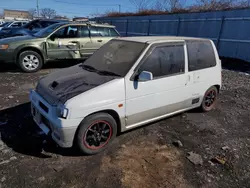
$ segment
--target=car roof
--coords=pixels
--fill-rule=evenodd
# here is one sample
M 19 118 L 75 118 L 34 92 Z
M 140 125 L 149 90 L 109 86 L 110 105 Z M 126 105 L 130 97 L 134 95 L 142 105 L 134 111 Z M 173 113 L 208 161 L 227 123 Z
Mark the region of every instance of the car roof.
M 79 25 L 86 26 L 87 25 L 99 27 L 108 27 L 113 28 L 116 26 L 106 24 L 102 24 L 90 23 L 85 23 L 75 22 L 71 22 L 67 21 L 69 22 L 59 23 L 55 23 L 58 25 L 62 26 L 66 25 L 64 26 L 69 25 Z
M 140 37 L 125 37 L 119 38 L 119 40 L 132 41 L 134 42 L 147 43 L 149 44 L 159 42 L 172 42 L 181 41 L 194 40 L 205 41 L 209 41 L 210 39 L 199 38 L 187 37 L 183 37 L 179 36 L 181 37 L 169 36 L 142 36 Z
M 13 21 L 13 23 L 18 22 L 29 22 L 25 20 L 15 20 L 17 21 Z
M 45 21 L 58 22 L 70 22 L 68 20 L 64 20 L 50 19 L 36 19 L 32 21 Z

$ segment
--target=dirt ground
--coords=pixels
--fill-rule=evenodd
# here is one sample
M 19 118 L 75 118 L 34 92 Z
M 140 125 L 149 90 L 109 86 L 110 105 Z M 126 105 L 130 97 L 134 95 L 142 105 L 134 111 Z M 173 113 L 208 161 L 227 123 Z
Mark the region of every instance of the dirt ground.
M 206 188 L 223 187 L 250 187 L 250 78 L 249 74 L 223 70 L 223 86 L 218 104 L 215 110 L 206 114 L 195 110 L 178 115 L 128 132 L 118 136 L 110 147 L 104 152 L 94 156 L 81 156 L 73 149 L 63 149 L 56 146 L 54 142 L 39 134 L 40 130 L 34 124 L 30 115 L 28 95 L 30 88 L 34 88 L 38 79 L 52 71 L 68 65 L 56 63 L 35 74 L 27 74 L 21 73 L 12 66 L 1 67 L 0 74 L 0 130 L 1 134 L 0 145 L 0 188 L 45 187 L 65 187 L 72 188 L 85 187 L 89 188 L 100 187 L 148 188 L 161 187 L 171 188 L 176 187 L 202 187 Z M 173 141 L 179 141 L 179 147 L 174 146 Z M 188 152 L 192 152 L 190 157 L 194 159 L 188 159 Z

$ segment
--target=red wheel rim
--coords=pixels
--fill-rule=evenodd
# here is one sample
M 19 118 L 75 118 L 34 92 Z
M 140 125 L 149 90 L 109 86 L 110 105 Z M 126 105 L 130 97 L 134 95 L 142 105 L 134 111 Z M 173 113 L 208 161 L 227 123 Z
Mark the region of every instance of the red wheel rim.
M 208 109 L 212 108 L 216 100 L 216 91 L 215 90 L 211 90 L 207 92 L 205 96 L 205 99 L 204 104 L 206 109 Z
M 112 135 L 112 128 L 110 124 L 106 121 L 96 121 L 90 125 L 86 131 L 83 140 L 83 142 L 86 147 L 92 150 L 96 150 L 101 148 L 105 146 L 109 141 Z

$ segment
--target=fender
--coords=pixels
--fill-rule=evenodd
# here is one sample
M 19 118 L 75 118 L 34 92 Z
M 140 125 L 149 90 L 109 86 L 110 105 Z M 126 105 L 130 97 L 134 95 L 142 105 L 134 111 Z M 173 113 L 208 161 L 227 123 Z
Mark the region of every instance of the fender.
M 19 47 L 15 49 L 14 54 L 16 60 L 18 57 L 19 52 L 25 49 L 29 50 L 34 49 L 34 51 L 40 52 L 41 55 L 44 61 L 45 64 L 47 60 L 48 59 L 46 51 L 46 42 L 41 42 L 39 46 L 39 44 L 28 44 L 30 43 L 21 45 Z

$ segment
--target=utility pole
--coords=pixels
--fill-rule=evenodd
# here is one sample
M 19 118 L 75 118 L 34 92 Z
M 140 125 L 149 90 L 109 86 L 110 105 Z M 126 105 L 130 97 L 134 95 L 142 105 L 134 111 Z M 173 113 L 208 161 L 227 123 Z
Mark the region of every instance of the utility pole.
M 119 6 L 119 13 L 121 13 L 121 4 L 117 5 Z
M 39 0 L 37 0 L 37 14 L 39 18 Z

